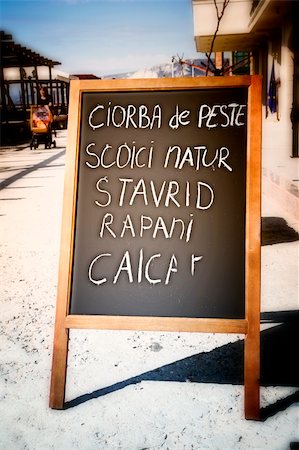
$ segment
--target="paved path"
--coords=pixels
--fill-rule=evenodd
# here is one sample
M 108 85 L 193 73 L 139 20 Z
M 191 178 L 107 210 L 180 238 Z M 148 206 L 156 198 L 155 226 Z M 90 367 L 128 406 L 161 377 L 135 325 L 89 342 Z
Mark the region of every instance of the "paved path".
M 245 421 L 243 416 L 242 355 L 242 336 L 180 333 L 115 332 L 92 330 L 71 331 L 67 392 L 68 409 L 61 411 L 49 410 L 48 402 L 59 250 L 66 135 L 66 131 L 59 131 L 57 138 L 58 148 L 31 150 L 27 147 L 0 148 L 0 298 L 1 308 L 0 343 L 0 449 L 21 450 L 107 450 L 167 449 L 171 450 L 212 449 L 246 450 L 255 449 L 284 450 L 289 448 L 289 442 L 298 440 L 298 410 L 296 406 L 295 367 L 295 337 L 298 302 L 298 241 L 264 246 L 262 250 L 262 308 L 264 321 L 262 337 L 262 402 L 266 419 L 262 422 Z M 264 199 L 264 216 L 281 216 L 275 206 Z

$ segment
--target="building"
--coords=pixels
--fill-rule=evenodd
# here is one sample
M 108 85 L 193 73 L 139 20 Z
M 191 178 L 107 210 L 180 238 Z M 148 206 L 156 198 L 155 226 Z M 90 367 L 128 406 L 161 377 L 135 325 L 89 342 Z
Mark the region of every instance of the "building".
M 219 28 L 215 38 L 215 32 L 217 28 L 217 7 L 220 18 L 224 2 L 220 0 L 192 0 L 193 9 L 194 33 L 197 51 L 204 52 L 209 52 L 214 37 L 213 52 L 220 52 L 234 51 L 251 53 L 250 69 L 252 74 L 259 74 L 263 76 L 263 125 L 262 148 L 263 174 L 263 187 L 280 205 L 294 225 L 299 222 L 299 174 L 298 170 L 299 140 L 299 2 L 286 0 L 229 0 L 219 23 Z
M 70 79 L 85 80 L 91 80 L 100 79 L 99 77 L 93 74 L 71 74 L 70 77 Z

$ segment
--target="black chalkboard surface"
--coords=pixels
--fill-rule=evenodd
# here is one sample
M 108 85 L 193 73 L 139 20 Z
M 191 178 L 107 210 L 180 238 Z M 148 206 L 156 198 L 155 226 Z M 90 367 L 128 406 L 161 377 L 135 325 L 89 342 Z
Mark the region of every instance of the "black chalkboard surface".
M 247 120 L 248 89 L 244 87 L 211 89 L 129 91 L 115 92 L 83 92 L 81 102 L 80 131 L 73 266 L 71 284 L 70 315 L 142 316 L 239 319 L 245 317 L 245 230 L 246 196 Z

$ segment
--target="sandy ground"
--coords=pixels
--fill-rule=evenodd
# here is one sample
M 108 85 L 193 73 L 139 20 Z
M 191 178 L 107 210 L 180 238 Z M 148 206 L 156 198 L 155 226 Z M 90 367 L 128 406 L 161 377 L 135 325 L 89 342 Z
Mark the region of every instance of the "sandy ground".
M 66 135 L 66 131 L 60 131 L 57 140 L 58 148 L 45 150 L 41 147 L 33 151 L 25 147 L 0 149 L 0 229 L 1 317 L 0 342 L 1 373 L 0 386 L 0 450 L 63 450 L 126 449 L 130 450 L 153 449 L 240 449 L 287 450 L 291 442 L 299 441 L 298 424 L 298 406 L 294 403 L 296 389 L 292 380 L 293 366 L 287 364 L 296 357 L 289 353 L 286 344 L 282 351 L 289 359 L 284 360 L 282 374 L 286 376 L 283 382 L 267 379 L 261 389 L 261 400 L 267 414 L 262 422 L 245 421 L 243 411 L 243 387 L 238 376 L 239 367 L 227 368 L 233 365 L 234 352 L 240 353 L 242 336 L 207 334 L 76 330 L 71 331 L 66 401 L 77 399 L 77 405 L 61 411 L 49 409 L 48 404 L 57 281 Z M 293 312 L 298 309 L 298 241 L 262 247 L 262 311 L 276 313 L 279 322 L 283 322 L 283 311 Z M 279 216 L 279 211 L 264 199 L 263 214 Z

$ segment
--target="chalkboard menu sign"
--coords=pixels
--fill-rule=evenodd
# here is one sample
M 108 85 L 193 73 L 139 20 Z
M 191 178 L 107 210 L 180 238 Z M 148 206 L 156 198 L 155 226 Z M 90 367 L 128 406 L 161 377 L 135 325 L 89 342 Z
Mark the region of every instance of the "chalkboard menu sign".
M 245 232 L 247 121 L 247 91 L 244 87 L 221 90 L 108 92 L 87 92 L 82 95 L 77 199 L 71 305 L 71 314 L 85 314 L 192 317 L 245 318 L 244 282 L 245 278 Z
M 259 359 L 260 206 L 261 83 L 259 76 L 212 77 L 147 80 L 108 80 L 72 81 L 71 86 L 62 234 L 50 405 L 61 409 L 63 403 L 67 356 L 68 330 L 72 328 L 127 329 L 243 333 L 247 336 L 245 350 L 245 395 L 247 399 L 246 417 L 257 416 Z

